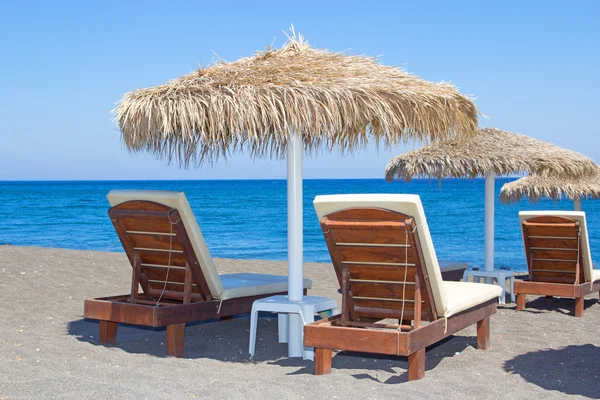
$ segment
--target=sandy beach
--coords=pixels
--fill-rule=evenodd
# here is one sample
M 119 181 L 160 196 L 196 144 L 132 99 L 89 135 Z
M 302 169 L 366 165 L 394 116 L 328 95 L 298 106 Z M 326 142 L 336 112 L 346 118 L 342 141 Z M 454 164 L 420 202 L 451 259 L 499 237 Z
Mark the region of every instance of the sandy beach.
M 44 248 L 0 246 L 0 399 L 45 398 L 175 398 L 182 399 L 207 398 L 225 399 L 272 398 L 386 398 L 402 396 L 408 398 L 519 398 L 600 397 L 600 305 L 595 295 L 586 299 L 583 319 L 573 317 L 574 300 L 558 299 L 549 305 L 544 299 L 529 297 L 526 311 L 517 313 L 513 304 L 502 305 L 492 318 L 491 345 L 488 351 L 476 351 L 475 329 L 471 327 L 428 349 L 425 379 L 407 382 L 407 358 L 342 352 L 334 354 L 332 375 L 314 376 L 313 362 L 286 358 L 287 346 L 277 343 L 277 319 L 267 314 L 260 320 L 256 355 L 253 361 L 248 357 L 249 315 L 240 316 L 229 322 L 211 321 L 187 325 L 184 359 L 164 357 L 165 330 L 120 325 L 116 346 L 98 345 L 98 322 L 82 319 L 84 298 L 122 294 L 129 292 L 131 269 L 124 254 Z M 304 275 L 313 280 L 312 294 L 340 299 L 332 266 L 327 264 L 306 263 Z M 286 274 L 286 264 L 282 262 L 216 259 L 220 273 L 243 272 Z

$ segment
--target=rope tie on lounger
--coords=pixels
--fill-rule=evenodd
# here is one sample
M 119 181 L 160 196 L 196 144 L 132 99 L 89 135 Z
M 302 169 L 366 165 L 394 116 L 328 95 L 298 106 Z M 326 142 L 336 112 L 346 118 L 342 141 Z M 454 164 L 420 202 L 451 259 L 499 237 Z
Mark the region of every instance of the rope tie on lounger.
M 405 228 L 405 270 L 402 294 L 403 302 L 402 300 L 401 316 L 399 325 L 397 329 L 397 355 L 399 355 L 400 341 L 400 337 L 405 305 L 405 293 L 407 273 L 408 257 L 408 237 L 409 233 L 405 223 L 404 230 Z M 447 332 L 447 318 L 445 315 L 443 319 L 444 330 L 444 334 L 448 333 Z M 418 226 L 415 226 L 411 233 L 414 234 L 417 230 Z M 420 226 L 424 226 L 424 222 Z M 416 308 L 416 302 L 415 305 Z
M 105 251 L 109 251 L 109 250 L 120 242 L 120 239 L 118 239 L 114 241 Z M 119 218 L 110 218 L 112 223 L 117 222 L 115 221 Z
M 112 243 L 105 251 L 106 252 L 107 252 L 121 241 L 118 239 Z
M 160 302 L 162 299 L 166 291 L 166 287 L 167 287 L 171 264 L 172 251 L 173 241 L 173 226 L 181 221 L 181 218 L 174 222 L 171 222 L 169 218 L 169 222 L 170 224 L 169 247 L 169 253 L 168 257 L 167 270 L 165 278 L 165 282 L 161 294 L 156 303 L 155 307 L 158 307 Z
M 403 281 L 402 294 L 402 299 L 401 316 L 397 330 L 397 355 L 399 355 L 400 341 L 400 336 L 402 328 L 402 324 L 404 319 L 405 299 L 405 292 L 407 275 L 408 267 L 408 237 L 409 233 L 406 224 L 404 225 L 405 235 L 405 261 L 404 266 L 405 272 Z M 411 233 L 415 234 L 414 233 L 417 229 L 416 225 Z

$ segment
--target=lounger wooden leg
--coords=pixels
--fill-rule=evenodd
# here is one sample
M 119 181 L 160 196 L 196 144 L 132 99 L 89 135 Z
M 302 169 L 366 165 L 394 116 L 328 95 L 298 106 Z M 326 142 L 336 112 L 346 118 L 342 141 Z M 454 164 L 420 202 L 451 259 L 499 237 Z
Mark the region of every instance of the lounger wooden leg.
M 99 337 L 99 342 L 103 344 L 108 344 L 112 345 L 116 344 L 117 329 L 118 325 L 117 322 L 108 321 L 100 320 Z
M 576 298 L 575 299 L 575 316 L 578 317 L 582 317 L 584 309 L 584 297 L 578 297 Z
M 422 379 L 425 374 L 425 359 L 426 349 L 422 349 L 408 356 L 408 377 L 409 381 Z
M 185 322 L 180 324 L 168 325 L 166 335 L 166 354 L 171 356 L 178 357 L 183 357 L 184 351 L 185 325 Z
M 519 311 L 521 311 L 525 309 L 526 295 L 525 293 L 517 293 L 516 304 L 517 302 L 516 309 Z
M 551 296 L 547 295 L 546 297 L 545 295 L 545 299 L 547 303 L 551 303 L 553 300 L 553 296 Z
M 315 375 L 323 375 L 331 373 L 332 357 L 332 349 L 322 348 L 315 348 Z
M 225 317 L 220 317 L 220 322 L 231 322 L 233 318 L 233 316 L 223 316 Z
M 481 350 L 487 350 L 489 345 L 490 337 L 490 317 L 484 319 L 477 322 L 477 348 Z

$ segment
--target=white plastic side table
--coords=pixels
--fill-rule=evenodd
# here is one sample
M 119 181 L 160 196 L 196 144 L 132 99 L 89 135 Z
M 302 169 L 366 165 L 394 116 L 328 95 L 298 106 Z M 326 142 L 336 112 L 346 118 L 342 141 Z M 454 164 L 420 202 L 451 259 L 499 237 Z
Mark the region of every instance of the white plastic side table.
M 509 279 L 510 288 L 511 292 L 511 302 L 515 303 L 514 282 L 514 272 L 509 270 L 496 270 L 492 271 L 476 270 L 468 270 L 468 269 L 464 272 L 462 281 L 467 283 L 469 275 L 475 279 L 486 278 L 491 278 L 495 279 L 497 284 L 502 288 L 502 292 L 499 298 L 499 304 L 505 304 L 506 286 L 506 279 Z
M 254 301 L 251 312 L 251 320 L 249 349 L 250 357 L 254 356 L 255 350 L 258 316 L 259 311 L 266 311 L 278 314 L 278 327 L 279 343 L 288 343 L 290 336 L 288 330 L 288 314 L 297 314 L 301 317 L 303 324 L 299 335 L 291 335 L 301 341 L 300 346 L 304 348 L 303 353 L 303 359 L 308 360 L 314 360 L 314 349 L 310 347 L 303 347 L 304 325 L 314 322 L 315 313 L 319 313 L 329 311 L 333 314 L 338 314 L 337 304 L 335 300 L 324 297 L 316 296 L 304 296 L 302 301 L 296 302 L 290 302 L 287 295 L 278 295 Z

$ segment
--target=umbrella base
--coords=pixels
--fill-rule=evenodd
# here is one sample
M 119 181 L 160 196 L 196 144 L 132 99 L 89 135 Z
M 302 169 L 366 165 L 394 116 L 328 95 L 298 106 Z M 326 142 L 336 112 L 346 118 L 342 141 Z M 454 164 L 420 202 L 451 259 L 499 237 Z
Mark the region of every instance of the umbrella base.
M 314 322 L 314 313 L 328 312 L 328 317 L 338 312 L 336 301 L 325 297 L 317 296 L 304 296 L 302 301 L 294 302 L 288 300 L 288 296 L 282 295 L 278 295 L 261 299 L 253 303 L 251 314 L 251 322 L 249 352 L 251 357 L 254 357 L 259 310 L 278 314 L 278 325 L 279 343 L 288 343 L 288 357 L 302 357 L 303 359 L 314 360 L 314 349 L 309 347 L 304 347 L 303 341 L 304 333 L 304 325 Z M 297 319 L 300 321 L 293 321 Z
M 480 282 L 480 278 L 485 278 L 487 284 L 487 279 L 495 280 L 498 286 L 501 286 L 502 292 L 499 298 L 499 304 L 505 304 L 506 290 L 506 279 L 509 279 L 510 290 L 511 298 L 511 302 L 515 303 L 515 292 L 514 288 L 515 276 L 514 271 L 498 270 L 489 271 L 473 270 L 465 270 L 462 281 L 467 283 L 469 276 L 473 277 L 473 282 Z

